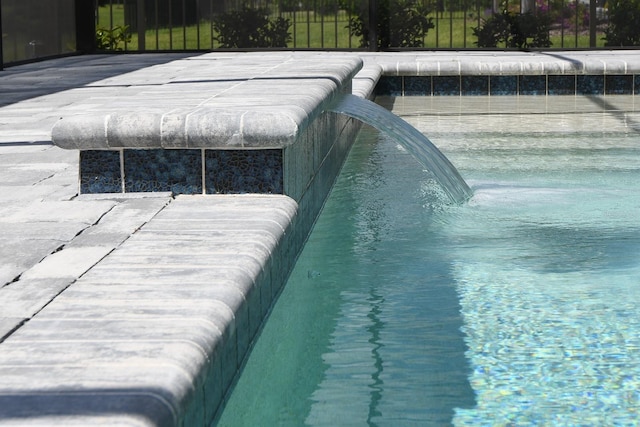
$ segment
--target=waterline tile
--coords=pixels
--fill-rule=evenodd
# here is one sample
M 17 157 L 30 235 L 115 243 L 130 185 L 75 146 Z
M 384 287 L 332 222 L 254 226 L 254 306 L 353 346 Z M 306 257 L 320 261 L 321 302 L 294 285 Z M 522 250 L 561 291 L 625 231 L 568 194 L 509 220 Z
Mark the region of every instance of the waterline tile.
M 117 193 L 122 192 L 122 184 L 120 162 L 120 151 L 88 150 L 80 151 L 80 193 Z
M 200 150 L 177 149 L 173 150 L 156 149 L 144 150 L 131 149 L 124 151 L 125 192 L 163 192 L 170 191 L 176 194 L 202 194 L 202 156 Z

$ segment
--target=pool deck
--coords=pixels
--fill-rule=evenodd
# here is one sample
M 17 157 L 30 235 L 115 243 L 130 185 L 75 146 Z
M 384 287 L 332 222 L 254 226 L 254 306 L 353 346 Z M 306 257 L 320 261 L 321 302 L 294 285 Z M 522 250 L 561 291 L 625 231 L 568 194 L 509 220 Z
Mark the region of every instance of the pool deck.
M 149 144 L 198 147 L 205 143 L 221 147 L 264 146 L 264 140 L 287 144 L 282 137 L 316 116 L 336 90 L 335 80 L 348 79 L 355 69 L 352 93 L 369 98 L 381 75 L 640 74 L 640 51 L 583 52 L 439 52 L 347 53 L 287 52 L 79 56 L 14 67 L 0 72 L 0 332 L 0 425 L 208 425 L 218 410 L 205 402 L 221 402 L 280 286 L 297 254 L 289 252 L 286 242 L 300 213 L 298 203 L 286 195 L 174 195 L 167 193 L 78 195 L 78 150 L 53 146 L 52 139 L 69 148 L 86 143 L 98 148 L 116 146 L 123 135 L 143 137 L 157 131 L 158 117 L 175 119 L 171 138 L 150 139 Z M 189 129 L 183 119 L 206 109 L 200 124 Z M 290 117 L 293 128 L 286 128 L 277 117 Z M 226 112 L 217 127 L 204 125 Z M 177 137 L 181 133 L 200 132 L 198 138 Z M 255 289 L 258 281 L 272 286 Z M 132 110 L 138 119 L 126 122 Z M 250 123 L 263 122 L 252 130 Z M 151 109 L 156 116 L 144 116 Z

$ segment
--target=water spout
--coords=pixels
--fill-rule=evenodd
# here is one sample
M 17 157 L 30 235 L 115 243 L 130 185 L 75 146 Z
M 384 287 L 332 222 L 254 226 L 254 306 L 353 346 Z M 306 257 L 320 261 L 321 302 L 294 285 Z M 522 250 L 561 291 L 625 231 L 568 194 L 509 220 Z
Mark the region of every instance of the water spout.
M 374 102 L 352 95 L 343 95 L 327 109 L 330 111 L 340 113 L 359 120 L 375 128 L 379 131 L 391 137 L 400 144 L 421 164 L 431 172 L 453 203 L 461 204 L 467 201 L 474 194 L 456 169 L 446 157 L 429 139 L 407 122 Z

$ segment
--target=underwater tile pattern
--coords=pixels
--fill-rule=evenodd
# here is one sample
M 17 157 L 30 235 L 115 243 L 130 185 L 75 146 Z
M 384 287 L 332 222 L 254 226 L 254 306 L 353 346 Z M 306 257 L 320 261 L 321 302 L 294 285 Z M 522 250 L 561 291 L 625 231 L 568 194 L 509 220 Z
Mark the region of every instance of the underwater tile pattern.
M 80 151 L 80 193 L 118 193 L 122 192 L 122 183 L 120 165 L 120 151 L 88 150 Z
M 155 149 L 148 150 L 126 149 L 124 156 L 125 192 L 161 192 L 170 191 L 176 194 L 195 194 L 202 193 L 202 150 L 177 149 L 173 150 Z
M 283 194 L 283 159 L 282 150 L 274 149 L 266 150 L 205 150 L 205 176 L 206 194 L 212 194 L 221 193 L 226 194 L 249 193 Z

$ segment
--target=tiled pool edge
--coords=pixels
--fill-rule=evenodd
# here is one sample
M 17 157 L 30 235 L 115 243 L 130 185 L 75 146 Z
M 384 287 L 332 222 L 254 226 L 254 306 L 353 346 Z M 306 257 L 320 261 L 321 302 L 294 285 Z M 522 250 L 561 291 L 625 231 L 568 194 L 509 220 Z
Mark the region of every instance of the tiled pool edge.
M 631 95 L 640 94 L 640 74 L 629 74 L 601 75 L 587 74 L 559 75 L 552 74 L 548 75 L 485 75 L 433 76 L 382 76 L 375 90 L 376 95 L 399 96 L 488 96 L 531 95 L 549 96 L 562 95 Z

